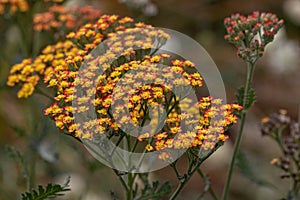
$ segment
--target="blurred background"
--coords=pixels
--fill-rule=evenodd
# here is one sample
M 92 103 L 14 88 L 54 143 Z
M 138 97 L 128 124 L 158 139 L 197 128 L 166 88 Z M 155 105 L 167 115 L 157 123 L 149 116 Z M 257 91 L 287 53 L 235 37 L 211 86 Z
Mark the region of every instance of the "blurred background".
M 157 27 L 169 28 L 183 33 L 195 39 L 204 47 L 218 66 L 225 84 L 228 102 L 235 102 L 235 90 L 245 82 L 246 65 L 237 57 L 235 48 L 223 39 L 225 32 L 222 20 L 233 13 L 249 14 L 256 10 L 274 13 L 285 20 L 285 26 L 276 37 L 274 42 L 268 46 L 265 55 L 259 60 L 255 73 L 253 86 L 256 90 L 257 98 L 255 105 L 250 109 L 241 146 L 242 151 L 246 159 L 244 163 L 247 167 L 240 168 L 236 166 L 230 192 L 229 200 L 252 200 L 279 199 L 285 195 L 289 187 L 289 181 L 280 179 L 281 171 L 270 164 L 272 158 L 280 156 L 280 152 L 275 142 L 261 135 L 259 125 L 262 118 L 284 107 L 296 121 L 300 115 L 300 0 L 256 0 L 250 1 L 228 0 L 128 0 L 69 0 L 66 5 L 90 5 L 99 10 L 103 14 L 116 14 L 120 16 L 130 16 L 139 21 L 143 21 Z M 0 146 L 0 200 L 13 199 L 19 199 L 21 193 L 26 191 L 25 180 L 18 160 L 12 158 L 7 148 L 8 144 L 27 157 L 22 160 L 30 171 L 34 171 L 32 184 L 37 185 L 50 182 L 63 183 L 67 177 L 71 175 L 71 191 L 60 199 L 104 200 L 112 199 L 111 193 L 122 196 L 121 186 L 112 170 L 104 166 L 92 157 L 82 145 L 74 139 L 61 133 L 56 129 L 53 121 L 43 116 L 43 109 L 51 103 L 37 93 L 28 99 L 17 99 L 17 89 L 6 86 L 7 77 L 11 66 L 26 57 L 21 46 L 27 39 L 20 36 L 16 25 L 12 24 L 8 15 L 2 15 L 0 22 Z M 228 165 L 231 159 L 237 126 L 230 130 L 230 140 L 205 162 L 201 168 L 208 175 L 217 194 L 221 195 L 227 173 Z M 179 199 L 197 199 L 204 186 L 203 181 L 196 173 L 183 191 Z M 177 179 L 171 168 L 167 167 L 150 174 L 153 180 L 169 181 L 174 189 L 177 185 Z M 44 47 L 45 41 L 40 41 L 40 48 Z M 41 6 L 36 9 L 41 12 L 45 9 Z M 186 160 L 182 159 L 182 167 Z M 208 194 L 204 199 L 210 199 Z M 31 37 L 40 38 L 36 35 Z

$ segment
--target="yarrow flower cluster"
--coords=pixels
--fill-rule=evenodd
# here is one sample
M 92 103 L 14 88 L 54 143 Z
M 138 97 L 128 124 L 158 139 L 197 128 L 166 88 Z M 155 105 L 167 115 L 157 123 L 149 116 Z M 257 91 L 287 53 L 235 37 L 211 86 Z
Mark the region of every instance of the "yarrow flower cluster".
M 269 136 L 277 142 L 283 154 L 280 158 L 275 158 L 270 162 L 284 171 L 282 175 L 281 173 L 281 178 L 288 178 L 294 181 L 295 186 L 299 191 L 300 172 L 299 168 L 300 164 L 300 155 L 299 151 L 300 147 L 300 134 L 299 123 L 291 119 L 291 117 L 287 115 L 287 110 L 281 110 L 277 113 L 273 113 L 270 117 L 266 117 L 262 119 L 261 127 L 261 131 L 264 136 Z
M 255 63 L 257 59 L 263 55 L 265 48 L 267 44 L 273 41 L 274 37 L 278 31 L 283 25 L 283 19 L 279 20 L 275 14 L 255 11 L 251 14 L 247 16 L 239 15 L 241 14 L 232 14 L 231 16 L 224 19 L 224 23 L 227 33 L 224 37 L 227 41 L 235 45 L 238 49 L 237 53 L 239 57 L 248 62 Z
M 62 42 L 58 42 L 57 44 L 48 46 L 43 50 L 42 49 L 42 54 L 35 58 L 34 60 L 30 58 L 24 60 L 20 63 L 13 66 L 10 72 L 7 83 L 10 86 L 14 86 L 17 84 L 22 85 L 22 86 L 18 93 L 18 98 L 26 98 L 32 95 L 36 85 L 38 80 L 42 79 L 49 87 L 57 87 L 59 93 L 64 88 L 68 87 L 63 80 L 71 81 L 67 75 L 71 75 L 71 77 L 75 77 L 77 71 L 81 64 L 84 59 L 84 55 L 89 53 L 90 48 L 86 48 L 82 49 L 73 42 L 69 40 Z M 92 29 L 97 28 L 97 24 L 99 23 L 107 28 L 108 28 L 119 18 L 114 15 L 111 16 L 107 15 L 103 15 L 94 26 L 89 28 Z M 83 40 L 88 38 L 93 40 L 93 42 L 87 46 L 95 45 L 99 44 L 102 40 L 104 34 L 100 32 L 92 36 L 88 32 L 81 35 Z M 118 20 L 123 24 L 123 18 Z M 88 24 L 83 27 L 90 26 Z M 83 28 L 78 31 L 79 33 Z M 114 32 L 114 29 L 110 30 Z M 31 80 L 37 80 L 36 82 Z M 73 89 L 68 89 L 71 91 Z M 70 103 L 72 100 L 70 98 Z M 59 96 L 58 99 L 62 96 Z M 101 30 L 104 31 L 105 29 Z
M 66 1 L 64 0 L 44 0 L 44 2 L 57 3 L 64 3 Z
M 68 34 L 65 41 L 46 47 L 41 54 L 34 59 L 26 59 L 21 63 L 13 66 L 7 83 L 10 86 L 21 85 L 18 95 L 19 99 L 31 96 L 41 80 L 56 91 L 53 104 L 45 109 L 45 114 L 55 121 L 58 128 L 65 132 L 81 139 L 93 140 L 95 134 L 100 135 L 106 134 L 110 138 L 126 134 L 131 128 L 142 127 L 149 123 L 153 129 L 137 133 L 137 138 L 147 151 L 160 151 L 159 158 L 168 159 L 167 149 L 179 149 L 196 148 L 213 149 L 217 143 L 225 141 L 228 137 L 225 133 L 228 127 L 237 122 L 237 117 L 233 110 L 242 110 L 241 106 L 234 104 L 223 104 L 221 99 L 214 99 L 210 97 L 204 97 L 194 103 L 190 99 L 176 96 L 176 90 L 191 92 L 189 88 L 195 89 L 202 86 L 202 78 L 195 68 L 195 64 L 190 61 L 177 59 L 166 53 L 154 54 L 170 37 L 167 33 L 143 23 L 136 23 L 133 19 L 128 17 L 120 18 L 115 15 L 102 15 L 96 22 L 86 24 L 77 30 Z M 96 114 L 95 120 L 89 117 L 91 112 Z M 159 113 L 167 113 L 162 118 Z
M 90 6 L 85 6 L 81 7 L 77 6 L 70 7 L 70 8 L 63 5 L 52 5 L 47 12 L 35 14 L 33 19 L 34 25 L 34 31 L 44 31 L 51 30 L 55 33 L 60 33 L 64 35 L 68 33 L 72 30 L 77 29 L 84 24 L 88 22 L 92 23 L 96 21 L 101 15 L 100 11 Z
M 191 107 L 191 105 L 187 102 L 181 105 L 185 108 L 183 112 L 178 112 L 178 108 L 171 112 L 167 118 L 166 123 L 162 130 L 154 135 L 149 132 L 145 133 L 137 138 L 141 141 L 145 140 L 150 141 L 145 148 L 149 151 L 159 151 L 161 152 L 160 156 L 163 156 L 163 159 L 167 159 L 170 156 L 164 152 L 164 150 L 173 149 L 183 149 L 196 148 L 200 147 L 205 150 L 213 149 L 219 142 L 224 143 L 229 137 L 224 133 L 230 125 L 237 122 L 237 117 L 233 114 L 233 110 L 240 110 L 241 106 L 234 104 L 222 104 L 222 99 L 214 99 L 210 97 L 203 97 L 197 102 L 196 106 Z M 200 113 L 200 116 L 194 117 L 194 113 Z M 154 140 L 148 140 L 153 136 Z M 182 124 L 182 120 L 184 120 L 184 124 Z
M 34 59 L 29 58 L 24 60 L 20 63 L 15 65 L 11 68 L 10 74 L 11 74 L 8 78 L 7 85 L 14 86 L 18 84 L 22 86 L 18 92 L 18 98 L 26 98 L 33 94 L 35 87 L 38 83 L 41 78 L 47 83 L 49 87 L 54 86 L 58 82 L 63 82 L 62 78 L 67 75 L 64 72 L 71 73 L 71 77 L 76 75 L 71 72 L 69 72 L 66 64 L 65 63 L 65 58 L 70 56 L 71 57 L 76 57 L 80 53 L 79 50 L 71 41 L 68 40 L 64 42 L 59 42 L 55 45 L 46 47 L 42 52 L 43 53 Z M 61 90 L 60 86 L 58 89 Z M 55 77 L 56 79 L 52 78 Z
M 19 11 L 20 12 L 26 12 L 28 10 L 29 6 L 27 0 L 0 0 L 0 15 L 6 13 L 6 12 L 10 14 L 10 15 L 14 15 L 15 13 Z

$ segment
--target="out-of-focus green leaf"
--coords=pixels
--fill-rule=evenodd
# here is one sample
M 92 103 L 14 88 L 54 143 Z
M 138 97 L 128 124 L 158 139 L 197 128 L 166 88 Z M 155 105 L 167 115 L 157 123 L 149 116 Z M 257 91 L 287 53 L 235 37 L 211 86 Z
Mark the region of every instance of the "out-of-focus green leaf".
M 255 173 L 253 170 L 254 166 L 253 165 L 249 160 L 244 152 L 240 151 L 238 154 L 237 159 L 237 163 L 236 163 L 240 170 L 241 174 L 251 181 L 252 182 L 260 186 L 271 188 L 276 188 L 274 185 L 267 181 L 261 178 L 261 176 L 256 174 Z

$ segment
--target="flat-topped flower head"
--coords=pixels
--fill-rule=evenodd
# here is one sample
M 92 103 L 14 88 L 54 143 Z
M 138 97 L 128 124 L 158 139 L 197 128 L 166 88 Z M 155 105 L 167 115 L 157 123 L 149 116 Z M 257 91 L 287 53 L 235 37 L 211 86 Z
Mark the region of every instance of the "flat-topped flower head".
M 0 0 L 0 15 L 1 15 L 7 12 L 8 14 L 12 16 L 13 15 L 17 12 L 25 12 L 29 9 L 29 5 L 27 1 L 28 0 Z
M 84 24 L 88 22 L 94 22 L 101 16 L 100 11 L 90 6 L 85 6 L 81 7 L 77 6 L 70 7 L 66 7 L 63 5 L 52 5 L 47 12 L 35 14 L 33 19 L 34 25 L 34 31 L 47 31 L 51 30 L 57 37 L 63 37 L 70 32 L 77 29 Z
M 70 71 L 68 67 L 68 63 L 65 62 L 65 59 L 70 56 L 75 57 L 79 55 L 79 50 L 71 41 L 67 40 L 64 42 L 58 42 L 56 45 L 48 46 L 43 50 L 41 55 L 37 56 L 34 60 L 30 59 L 25 59 L 20 63 L 15 65 L 11 68 L 10 75 L 8 78 L 7 85 L 12 86 L 21 85 L 21 89 L 18 93 L 18 98 L 26 98 L 33 94 L 36 85 L 38 84 L 39 80 L 43 80 L 50 87 L 57 87 L 58 91 L 61 92 L 63 88 L 70 87 L 66 82 L 70 77 L 75 77 L 75 72 Z
M 96 137 L 105 135 L 110 138 L 128 134 L 132 130 L 139 143 L 148 151 L 158 151 L 158 157 L 164 160 L 172 157 L 168 151 L 172 149 L 179 150 L 193 148 L 213 149 L 217 143 L 222 143 L 229 138 L 224 132 L 233 124 L 238 122 L 233 110 L 241 110 L 240 106 L 233 104 L 222 104 L 222 100 L 209 97 L 192 100 L 190 93 L 195 93 L 196 89 L 203 86 L 203 79 L 201 75 L 195 68 L 195 64 L 191 60 L 179 59 L 173 55 L 164 52 L 154 53 L 171 37 L 164 31 L 143 23 L 137 23 L 131 18 L 127 17 L 121 18 L 115 15 L 103 15 L 93 23 L 88 23 L 82 26 L 76 31 L 69 33 L 64 41 L 46 47 L 39 56 L 33 59 L 26 59 L 21 63 L 12 67 L 7 85 L 11 86 L 20 85 L 21 88 L 17 97 L 26 98 L 30 96 L 38 84 L 43 82 L 55 91 L 52 105 L 45 109 L 45 114 L 55 121 L 57 128 L 75 137 L 85 140 L 92 140 Z M 142 127 L 148 127 L 145 131 Z

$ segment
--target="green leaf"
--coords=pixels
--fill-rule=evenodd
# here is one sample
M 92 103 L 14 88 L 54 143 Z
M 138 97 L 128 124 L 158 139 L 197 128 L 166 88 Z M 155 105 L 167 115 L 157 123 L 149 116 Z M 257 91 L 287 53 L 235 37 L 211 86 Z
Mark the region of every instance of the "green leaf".
M 148 184 L 149 185 L 145 185 L 144 189 L 142 191 L 142 195 L 139 197 L 135 199 L 140 200 L 150 200 L 148 199 L 154 200 L 158 200 L 162 199 L 162 197 L 169 195 L 171 191 L 171 187 L 168 181 L 164 183 L 159 187 L 159 183 L 158 181 L 154 181 L 152 184 L 152 186 Z
M 270 188 L 275 188 L 275 186 L 269 182 L 265 180 L 263 180 L 258 174 L 257 176 L 253 170 L 253 166 L 244 152 L 240 151 L 238 154 L 237 159 L 237 163 L 236 163 L 239 168 L 242 175 L 243 175 L 252 182 L 256 184 L 257 185 Z
M 238 93 L 236 95 L 237 100 L 239 105 L 244 105 L 244 108 L 242 109 L 246 110 L 250 108 L 254 103 L 256 99 L 255 90 L 253 88 L 249 88 L 248 93 L 247 91 L 246 99 L 245 97 L 246 102 L 244 102 L 245 90 L 243 86 L 238 89 Z
M 28 169 L 27 164 L 23 156 L 20 152 L 21 151 L 19 151 L 12 146 L 6 145 L 5 147 L 5 151 L 8 153 L 11 158 L 15 159 L 17 163 L 21 166 L 22 173 L 25 179 L 26 179 L 26 182 L 28 185 L 29 181 L 29 173 Z
M 9 124 L 9 125 L 15 132 L 19 137 L 23 137 L 26 136 L 26 131 L 22 128 L 16 125 Z
M 22 200 L 42 200 L 52 198 L 56 198 L 56 197 L 64 195 L 66 191 L 70 191 L 69 185 L 70 181 L 70 177 L 68 177 L 66 181 L 63 185 L 49 183 L 46 187 L 46 188 L 40 185 L 39 185 L 37 190 L 34 190 L 34 189 L 28 192 L 21 194 L 22 196 Z

